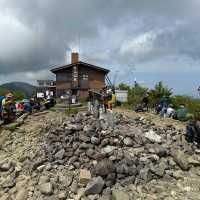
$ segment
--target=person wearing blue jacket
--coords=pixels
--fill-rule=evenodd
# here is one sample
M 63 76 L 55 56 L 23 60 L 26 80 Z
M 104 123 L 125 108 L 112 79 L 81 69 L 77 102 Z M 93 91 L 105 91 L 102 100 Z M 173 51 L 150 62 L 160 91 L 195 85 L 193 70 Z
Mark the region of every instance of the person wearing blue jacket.
M 3 120 L 2 113 L 3 108 L 2 107 L 2 102 L 5 97 L 4 96 L 0 96 L 0 120 Z

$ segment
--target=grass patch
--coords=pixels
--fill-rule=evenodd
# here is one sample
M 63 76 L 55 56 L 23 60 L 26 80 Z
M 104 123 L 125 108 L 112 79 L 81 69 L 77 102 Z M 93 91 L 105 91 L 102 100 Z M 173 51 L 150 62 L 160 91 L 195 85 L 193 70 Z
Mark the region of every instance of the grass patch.
M 65 109 L 65 114 L 70 115 L 74 115 L 78 114 L 79 110 L 78 108 L 72 108 L 68 109 L 69 108 Z
M 57 109 L 53 108 L 48 109 L 53 112 L 56 112 L 56 110 Z
M 17 128 L 18 124 L 16 123 L 13 123 L 6 125 L 3 127 L 7 130 L 13 131 Z

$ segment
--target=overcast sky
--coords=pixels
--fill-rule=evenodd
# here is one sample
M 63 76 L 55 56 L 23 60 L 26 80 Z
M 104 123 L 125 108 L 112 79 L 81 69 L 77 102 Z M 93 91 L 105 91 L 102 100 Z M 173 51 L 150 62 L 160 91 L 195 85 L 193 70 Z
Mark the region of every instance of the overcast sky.
M 112 81 L 116 72 L 117 74 L 117 82 L 133 83 L 135 78 L 141 84 L 152 87 L 157 82 L 161 80 L 170 87 L 177 93 L 183 94 L 196 95 L 196 89 L 200 82 L 200 0 L 169 0 L 165 1 L 161 0 L 0 0 L 0 83 L 12 81 L 23 81 L 34 83 L 38 79 L 50 79 L 55 78 L 49 71 L 53 66 L 65 64 L 70 62 L 70 51 L 75 50 L 80 51 L 80 57 L 83 61 L 105 67 L 112 70 L 110 76 Z

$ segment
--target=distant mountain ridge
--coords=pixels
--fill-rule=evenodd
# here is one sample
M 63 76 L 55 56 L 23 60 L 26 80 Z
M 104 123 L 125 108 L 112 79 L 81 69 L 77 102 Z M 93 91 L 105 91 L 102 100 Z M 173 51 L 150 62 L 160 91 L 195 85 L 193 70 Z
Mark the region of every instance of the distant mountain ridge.
M 8 83 L 7 83 L 0 85 L 0 88 L 4 88 L 5 89 L 13 92 L 17 91 L 21 91 L 25 93 L 24 94 L 28 97 L 29 97 L 35 92 L 36 88 L 36 86 L 34 86 L 28 83 L 22 82 L 10 82 Z

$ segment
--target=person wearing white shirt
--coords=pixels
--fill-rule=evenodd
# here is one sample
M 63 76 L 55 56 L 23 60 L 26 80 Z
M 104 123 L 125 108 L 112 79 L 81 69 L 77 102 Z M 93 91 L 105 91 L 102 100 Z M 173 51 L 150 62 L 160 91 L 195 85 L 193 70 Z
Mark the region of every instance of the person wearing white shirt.
M 172 118 L 175 113 L 175 111 L 172 105 L 169 105 L 168 109 L 167 107 L 166 117 Z

